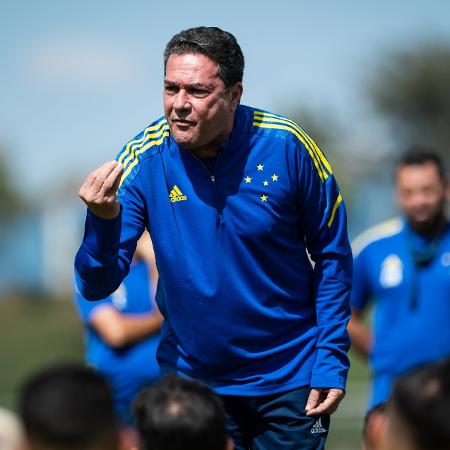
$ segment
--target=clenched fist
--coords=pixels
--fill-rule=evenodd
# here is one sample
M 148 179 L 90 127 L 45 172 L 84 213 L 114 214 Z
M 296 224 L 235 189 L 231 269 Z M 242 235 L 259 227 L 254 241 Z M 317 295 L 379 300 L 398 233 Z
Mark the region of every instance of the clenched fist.
M 118 216 L 120 212 L 120 204 L 117 198 L 117 192 L 119 187 L 121 176 L 123 172 L 123 165 L 115 161 L 109 161 L 92 172 L 83 183 L 79 191 L 79 196 L 86 204 L 92 213 L 101 218 L 106 219 L 112 219 Z

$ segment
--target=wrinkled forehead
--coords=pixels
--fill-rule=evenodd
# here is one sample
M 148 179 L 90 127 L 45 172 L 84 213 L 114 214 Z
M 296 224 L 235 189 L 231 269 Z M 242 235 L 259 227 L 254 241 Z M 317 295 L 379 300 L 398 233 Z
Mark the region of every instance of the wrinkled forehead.
M 205 55 L 198 53 L 183 53 L 181 54 L 171 54 L 167 61 L 165 76 L 165 82 L 178 83 L 182 82 L 185 83 L 219 83 L 222 81 L 219 75 L 219 68 L 216 62 Z

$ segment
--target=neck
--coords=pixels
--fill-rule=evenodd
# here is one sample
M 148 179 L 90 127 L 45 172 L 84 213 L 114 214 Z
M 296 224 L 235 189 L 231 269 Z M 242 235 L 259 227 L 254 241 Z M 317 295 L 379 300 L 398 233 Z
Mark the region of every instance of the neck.
M 429 222 L 424 224 L 420 224 L 414 223 L 410 221 L 409 224 L 410 228 L 420 235 L 427 237 L 433 237 L 437 236 L 441 233 L 445 226 L 447 222 L 445 217 L 441 212 L 436 218 Z
M 190 150 L 196 157 L 201 158 L 212 158 L 218 156 L 219 146 L 213 146 L 215 147 L 208 146 L 200 148 Z

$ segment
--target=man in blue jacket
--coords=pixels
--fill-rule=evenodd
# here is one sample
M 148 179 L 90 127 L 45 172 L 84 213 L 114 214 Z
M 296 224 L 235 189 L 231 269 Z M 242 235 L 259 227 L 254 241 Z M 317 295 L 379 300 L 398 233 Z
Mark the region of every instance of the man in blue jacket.
M 319 148 L 297 124 L 279 115 L 241 105 L 244 58 L 234 36 L 217 28 L 200 27 L 183 31 L 172 38 L 165 50 L 164 104 L 165 116 L 153 123 L 123 148 L 116 160 L 105 164 L 90 174 L 80 189 L 80 196 L 88 206 L 85 236 L 75 261 L 78 286 L 85 297 L 92 299 L 105 297 L 118 286 L 128 270 L 137 239 L 146 227 L 151 233 L 159 272 L 158 305 L 164 317 L 158 357 L 162 369 L 201 380 L 214 389 L 224 400 L 229 429 L 237 449 L 251 448 L 322 449 L 329 429 L 329 417 L 343 397 L 349 363 L 347 357 L 349 342 L 346 327 L 349 316 L 349 297 L 352 261 L 343 202 L 329 163 Z

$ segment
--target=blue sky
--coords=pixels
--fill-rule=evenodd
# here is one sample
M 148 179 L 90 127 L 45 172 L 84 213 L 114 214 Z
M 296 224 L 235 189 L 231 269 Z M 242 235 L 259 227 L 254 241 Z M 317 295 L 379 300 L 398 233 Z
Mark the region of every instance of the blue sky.
M 228 0 L 224 2 L 204 1 L 114 1 L 16 0 L 2 3 L 0 11 L 0 61 L 0 137 L 16 183 L 30 195 L 44 195 L 67 183 L 79 184 L 87 173 L 103 162 L 114 157 L 124 143 L 162 114 L 162 51 L 170 37 L 182 29 L 199 25 L 215 25 L 235 34 L 246 56 L 243 103 L 275 111 L 305 105 L 336 114 L 351 122 L 364 117 L 363 80 L 371 75 L 379 56 L 391 48 L 399 48 L 432 38 L 450 42 L 450 2 L 445 0 L 313 1 L 262 1 Z

